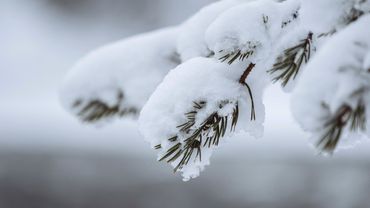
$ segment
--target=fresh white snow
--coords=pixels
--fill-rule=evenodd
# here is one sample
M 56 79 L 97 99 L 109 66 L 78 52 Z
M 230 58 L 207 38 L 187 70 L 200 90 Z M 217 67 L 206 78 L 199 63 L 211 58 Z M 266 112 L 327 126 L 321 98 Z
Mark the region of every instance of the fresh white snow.
M 365 105 L 366 109 L 370 108 L 369 84 L 370 52 L 370 8 L 368 0 L 292 0 L 283 1 L 262 0 L 257 1 L 225 0 L 207 6 L 181 25 L 155 32 L 137 36 L 99 49 L 86 57 L 75 66 L 67 77 L 61 91 L 62 104 L 76 115 L 82 108 L 75 106 L 77 100 L 82 107 L 97 99 L 111 107 L 118 105 L 122 109 L 129 107 L 142 108 L 139 120 L 139 127 L 143 135 L 153 148 L 159 145 L 158 160 L 166 155 L 177 142 L 183 149 L 190 134 L 198 129 L 214 112 L 221 116 L 231 116 L 237 102 L 240 109 L 236 132 L 228 130 L 221 142 L 240 133 L 248 133 L 257 139 L 263 136 L 265 109 L 262 98 L 266 87 L 278 74 L 268 72 L 293 48 L 297 49 L 296 54 L 290 61 L 300 66 L 284 88 L 287 93 L 293 91 L 292 110 L 297 121 L 314 139 L 319 138 L 329 118 L 345 104 L 354 110 L 362 101 Z M 188 163 L 177 170 L 181 172 L 185 180 L 197 177 L 210 161 L 211 154 L 217 145 L 204 146 L 201 139 L 202 159 L 192 154 Z M 369 137 L 370 122 L 366 122 L 367 132 L 353 133 L 346 126 L 341 143 L 354 143 L 358 138 Z M 179 126 L 188 120 L 187 113 L 194 111 L 194 102 L 204 102 L 205 106 L 195 112 L 194 123 L 189 132 L 180 130 Z M 255 120 L 251 119 L 252 103 L 247 87 L 251 89 L 256 116 Z M 254 65 L 244 81 L 239 80 L 251 65 Z M 181 162 L 181 157 L 169 162 L 174 168 Z M 122 100 L 118 95 L 120 91 L 124 95 Z M 176 141 L 168 140 L 176 135 Z M 369 110 L 364 113 L 369 119 Z

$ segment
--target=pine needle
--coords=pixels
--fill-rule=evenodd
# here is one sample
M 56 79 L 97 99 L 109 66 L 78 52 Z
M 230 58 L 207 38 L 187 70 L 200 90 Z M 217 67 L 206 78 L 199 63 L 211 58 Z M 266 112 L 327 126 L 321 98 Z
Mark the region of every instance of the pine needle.
M 340 140 L 345 127 L 349 126 L 349 130 L 353 132 L 360 131 L 366 131 L 366 121 L 365 106 L 361 101 L 355 109 L 352 109 L 349 105 L 344 105 L 340 108 L 337 111 L 333 116 L 333 117 L 328 120 L 324 126 L 324 132 L 322 136 L 319 140 L 316 146 L 323 152 L 333 153 L 337 146 Z
M 272 69 L 267 72 L 273 75 L 277 74 L 272 80 L 274 83 L 280 81 L 282 82 L 282 86 L 285 87 L 290 81 L 295 79 L 297 76 L 303 63 L 307 63 L 311 57 L 311 53 L 312 47 L 311 49 L 313 33 L 310 32 L 305 39 L 301 40 L 299 44 L 285 50 L 283 54 L 277 58 L 276 63 L 274 64 Z
M 111 118 L 115 116 L 124 117 L 122 116 L 133 115 L 137 115 L 138 113 L 138 109 L 134 107 L 130 107 L 122 108 L 120 105 L 124 97 L 122 92 L 118 92 L 117 95 L 117 100 L 118 100 L 116 105 L 112 106 L 107 105 L 106 103 L 98 99 L 89 101 L 84 107 L 82 107 L 78 114 L 77 114 L 80 119 L 85 122 L 94 123 L 106 118 Z M 80 99 L 72 106 L 75 108 L 80 107 L 83 103 Z
M 254 50 L 249 50 L 245 52 L 240 51 L 242 50 L 237 50 L 237 51 L 229 53 L 225 55 L 218 59 L 222 62 L 228 61 L 229 66 L 230 65 L 233 64 L 236 60 L 243 61 L 247 59 L 254 54 Z M 221 50 L 220 52 L 222 52 Z
M 190 162 L 191 159 L 202 161 L 202 148 L 210 148 L 213 146 L 218 146 L 221 138 L 224 137 L 228 128 L 232 131 L 234 131 L 237 124 L 239 113 L 239 109 L 237 101 L 236 103 L 225 101 L 220 103 L 220 109 L 229 104 L 233 104 L 234 108 L 231 114 L 224 116 L 220 116 L 217 111 L 208 116 L 199 126 L 195 126 L 195 118 L 198 112 L 205 108 L 207 102 L 194 102 L 193 110 L 185 114 L 187 121 L 177 127 L 179 131 L 179 135 L 186 135 L 186 138 L 182 142 L 178 140 L 178 135 L 168 139 L 169 142 L 173 143 L 173 146 L 167 150 L 165 154 L 158 161 L 165 161 L 169 163 L 173 162 L 181 158 L 177 165 L 174 167 L 174 173 L 181 169 Z M 155 149 L 161 149 L 162 145 L 156 145 Z M 190 118 L 189 115 L 193 115 Z

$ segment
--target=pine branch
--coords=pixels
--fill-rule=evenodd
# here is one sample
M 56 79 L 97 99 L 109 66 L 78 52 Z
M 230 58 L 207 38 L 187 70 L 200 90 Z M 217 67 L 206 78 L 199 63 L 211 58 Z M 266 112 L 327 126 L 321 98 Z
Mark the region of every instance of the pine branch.
M 359 131 L 366 131 L 366 122 L 365 105 L 361 101 L 354 110 L 349 105 L 344 105 L 335 113 L 333 117 L 328 120 L 324 126 L 325 127 L 323 136 L 322 136 L 317 144 L 317 146 L 321 151 L 331 153 L 334 151 L 341 137 L 345 127 L 349 126 L 350 131 L 354 132 Z
M 199 102 L 194 102 L 193 109 L 185 114 L 187 121 L 177 127 L 179 133 L 175 136 L 167 140 L 173 144 L 159 160 L 160 161 L 165 161 L 169 163 L 176 161 L 180 158 L 179 162 L 174 169 L 174 173 L 186 166 L 192 158 L 202 160 L 202 148 L 210 148 L 213 146 L 218 146 L 220 139 L 225 136 L 226 131 L 229 128 L 231 132 L 235 130 L 239 116 L 239 106 L 237 102 L 224 101 L 220 103 L 219 109 L 221 109 L 227 105 L 230 104 L 234 105 L 232 114 L 224 116 L 219 115 L 218 110 L 213 113 L 203 121 L 200 126 L 196 126 L 196 118 L 199 112 L 204 109 L 207 103 L 203 101 Z M 256 118 L 254 101 L 252 91 L 250 87 L 246 82 L 246 80 L 255 66 L 255 63 L 250 63 L 240 78 L 239 83 L 247 87 L 251 101 L 251 120 L 255 120 Z M 230 64 L 238 58 L 243 60 L 243 58 L 240 51 L 231 57 Z M 180 142 L 179 137 L 185 135 L 186 139 Z M 159 144 L 154 147 L 156 149 L 161 149 L 163 145 Z
M 247 87 L 248 91 L 251 101 L 251 120 L 256 120 L 256 116 L 255 109 L 254 100 L 251 88 L 250 87 L 247 83 L 246 80 L 251 72 L 255 66 L 255 64 L 251 62 L 244 72 L 240 78 L 239 83 Z
M 247 42 L 247 50 L 241 50 L 241 49 L 228 53 L 220 58 L 218 59 L 222 62 L 228 61 L 229 66 L 230 65 L 233 64 L 236 60 L 243 61 L 247 59 L 254 54 L 257 47 L 257 44 L 255 44 L 251 42 Z M 224 50 L 222 50 L 218 52 L 223 54 Z
M 105 103 L 99 100 L 93 100 L 89 102 L 81 109 L 77 115 L 79 116 L 82 121 L 86 122 L 93 123 L 105 118 L 111 118 L 115 116 L 124 117 L 122 116 L 131 115 L 135 115 L 139 112 L 136 108 L 132 107 L 128 108 L 124 108 L 122 109 L 119 105 L 123 99 L 123 93 L 119 92 L 117 96 L 118 101 L 117 105 L 111 106 L 109 106 Z M 81 101 L 77 101 L 74 105 L 73 107 L 79 107 L 82 103 Z
M 300 41 L 298 45 L 292 47 L 285 50 L 283 55 L 279 56 L 274 64 L 272 69 L 267 72 L 273 75 L 278 74 L 272 80 L 274 83 L 280 81 L 282 82 L 282 86 L 285 87 L 292 79 L 294 80 L 298 74 L 303 62 L 306 63 L 308 62 L 311 56 L 311 47 L 312 43 L 313 33 L 310 32 L 306 38 Z
M 213 146 L 218 146 L 220 139 L 225 136 L 226 130 L 234 131 L 238 121 L 239 111 L 238 102 L 222 101 L 219 107 L 221 109 L 229 104 L 235 105 L 231 114 L 224 116 L 219 115 L 217 111 L 213 113 L 203 121 L 200 126 L 196 126 L 196 117 L 199 111 L 203 110 L 206 105 L 206 102 L 194 102 L 193 110 L 185 114 L 187 121 L 177 127 L 179 131 L 179 134 L 167 140 L 174 145 L 171 148 L 167 150 L 166 154 L 159 159 L 159 161 L 165 161 L 169 163 L 173 162 L 180 158 L 181 158 L 174 170 L 175 172 L 181 169 L 186 165 L 187 165 L 195 153 L 194 161 L 197 159 L 202 160 L 201 152 L 202 154 L 202 148 L 210 148 Z M 179 141 L 179 135 L 185 135 L 186 137 L 183 142 Z M 161 149 L 162 145 L 156 145 L 155 149 Z
M 242 50 L 238 50 L 235 52 L 229 53 L 218 59 L 222 62 L 228 61 L 229 66 L 230 65 L 233 64 L 236 60 L 243 61 L 246 59 L 247 59 L 254 54 L 254 52 L 253 50 L 249 50 L 245 52 L 240 51 Z M 224 51 L 219 51 L 222 52 Z
M 359 130 L 361 131 L 365 131 L 366 129 L 366 109 L 364 104 L 362 103 L 364 102 L 360 102 L 360 103 L 354 111 L 352 112 L 350 129 L 354 132 Z

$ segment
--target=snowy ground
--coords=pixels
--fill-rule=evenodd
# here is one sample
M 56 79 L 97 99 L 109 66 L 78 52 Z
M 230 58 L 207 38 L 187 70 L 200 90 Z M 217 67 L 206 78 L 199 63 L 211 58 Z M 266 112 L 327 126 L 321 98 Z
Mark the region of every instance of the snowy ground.
M 73 10 L 66 14 L 56 6 L 46 6 L 52 1 L 0 0 L 0 142 L 0 207 L 46 207 L 90 207 L 252 207 L 282 207 L 287 208 L 292 207 L 369 207 L 370 179 L 369 175 L 370 163 L 369 142 L 363 143 L 352 150 L 341 151 L 332 158 L 319 158 L 308 145 L 306 136 L 294 122 L 289 110 L 289 97 L 276 88 L 270 88 L 266 94 L 267 119 L 265 137 L 258 141 L 243 135 L 234 138 L 215 153 L 211 164 L 200 178 L 184 184 L 180 177 L 171 175 L 168 165 L 155 162 L 155 156 L 138 132 L 135 123 L 127 120 L 116 122 L 105 128 L 95 128 L 81 124 L 60 107 L 56 92 L 67 69 L 84 53 L 104 43 L 136 33 L 179 22 L 202 5 L 210 1 L 190 1 L 182 6 L 182 12 L 174 12 L 173 7 L 178 6 L 178 1 L 159 1 L 167 10 L 151 10 L 151 1 L 142 1 L 149 9 L 141 11 L 148 14 L 133 22 L 128 18 L 137 17 L 136 13 L 125 13 L 121 16 L 109 16 L 112 6 L 94 2 L 97 7 L 82 7 L 84 16 Z M 126 12 L 137 6 L 133 0 L 120 4 Z M 119 17 L 126 20 L 122 22 L 112 21 Z

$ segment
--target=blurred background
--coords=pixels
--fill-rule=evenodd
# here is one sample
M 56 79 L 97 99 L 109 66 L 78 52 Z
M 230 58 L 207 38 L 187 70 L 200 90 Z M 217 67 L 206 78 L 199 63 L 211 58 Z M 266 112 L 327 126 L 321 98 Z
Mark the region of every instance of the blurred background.
M 189 207 L 276 208 L 333 208 L 370 208 L 370 145 L 368 141 L 362 143 L 354 149 L 343 150 L 329 158 L 318 156 L 308 144 L 308 138 L 294 121 L 289 111 L 289 97 L 276 86 L 269 87 L 265 95 L 267 116 L 265 138 L 257 140 L 242 134 L 231 139 L 214 154 L 212 163 L 200 177 L 189 182 L 182 182 L 180 176 L 172 174 L 171 167 L 157 162 L 155 154 L 143 140 L 138 131 L 135 122 L 128 120 L 117 121 L 106 127 L 100 128 L 84 125 L 63 110 L 58 103 L 58 87 L 67 71 L 81 56 L 101 45 L 143 32 L 180 23 L 203 6 L 212 2 L 212 0 L 60 0 L 0 0 L 0 208 L 145 208 Z

